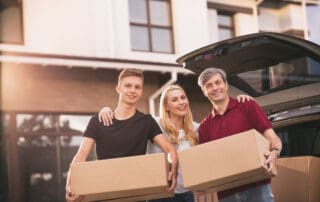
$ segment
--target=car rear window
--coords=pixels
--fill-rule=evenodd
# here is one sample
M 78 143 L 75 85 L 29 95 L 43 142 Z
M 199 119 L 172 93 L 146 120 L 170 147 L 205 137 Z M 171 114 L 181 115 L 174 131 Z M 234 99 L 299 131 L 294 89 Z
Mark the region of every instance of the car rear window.
M 285 61 L 277 64 L 273 66 L 267 67 L 254 71 L 250 71 L 238 74 L 230 77 L 229 80 L 230 83 L 236 86 L 253 96 L 259 96 L 273 92 L 293 87 L 312 83 L 316 82 L 320 82 L 320 63 L 308 57 L 301 57 L 294 59 Z

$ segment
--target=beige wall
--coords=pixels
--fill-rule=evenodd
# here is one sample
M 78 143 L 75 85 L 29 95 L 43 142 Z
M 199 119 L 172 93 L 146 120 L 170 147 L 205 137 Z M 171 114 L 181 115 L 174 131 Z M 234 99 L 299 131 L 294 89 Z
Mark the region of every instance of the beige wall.
M 89 68 L 74 68 L 43 66 L 35 66 L 19 64 L 3 63 L 1 69 L 1 109 L 7 111 L 42 112 L 86 113 L 95 112 L 105 105 L 115 107 L 118 97 L 115 91 L 115 87 L 117 79 L 118 71 L 112 70 L 95 69 Z M 144 94 L 138 106 L 141 111 L 148 112 L 148 99 L 151 93 L 157 89 L 158 81 L 158 76 L 154 73 L 146 73 L 146 81 Z
M 117 103 L 118 96 L 115 91 L 115 87 L 119 71 L 113 70 L 85 68 L 74 68 L 32 65 L 8 63 L 2 63 L 1 70 L 1 110 L 6 111 L 29 112 L 46 112 L 69 113 L 92 113 L 96 112 L 102 107 L 106 105 L 111 106 L 113 109 Z M 211 105 L 203 95 L 196 83 L 196 75 L 179 75 L 177 83 L 186 89 L 195 121 L 200 121 L 211 111 Z M 162 85 L 170 78 L 169 74 L 156 73 L 152 72 L 145 72 L 145 83 L 144 92 L 142 98 L 138 104 L 138 109 L 146 113 L 149 113 L 149 97 Z M 159 97 L 156 101 L 156 112 L 158 112 L 159 104 Z
M 119 71 L 108 69 L 81 68 L 73 67 L 74 68 L 19 64 L 11 63 L 2 63 L 1 70 L 1 110 L 7 111 L 30 112 L 47 112 L 70 113 L 91 113 L 96 112 L 102 107 L 107 105 L 113 108 L 116 106 L 118 97 L 115 91 L 115 87 Z M 190 105 L 195 121 L 201 121 L 211 110 L 211 105 L 207 99 L 203 95 L 200 89 L 197 85 L 197 75 L 179 75 L 177 83 L 185 89 L 190 101 Z M 255 98 L 259 104 L 263 107 L 287 102 L 291 100 L 297 100 L 316 95 L 319 88 L 319 84 L 311 84 L 303 87 L 298 87 L 264 96 L 260 98 Z M 146 113 L 149 113 L 149 97 L 167 81 L 170 79 L 169 74 L 165 74 L 152 72 L 145 72 L 145 86 L 143 96 L 138 105 L 138 109 Z M 245 93 L 230 85 L 230 96 L 235 96 Z M 159 97 L 156 101 L 156 112 L 158 112 L 159 102 Z
M 80 68 L 76 67 L 71 68 L 63 67 L 44 66 L 9 63 L 1 63 L 1 110 L 5 111 L 30 112 L 46 112 L 69 113 L 92 113 L 96 112 L 104 106 L 116 107 L 118 96 L 115 91 L 115 87 L 119 71 L 107 69 Z M 201 121 L 211 110 L 211 105 L 203 95 L 200 89 L 197 85 L 197 75 L 179 75 L 177 83 L 185 89 L 190 101 L 190 105 L 195 121 Z M 287 102 L 294 100 L 302 100 L 305 98 L 318 95 L 319 83 L 316 83 L 285 90 L 254 99 L 264 108 L 276 105 L 286 105 Z M 170 79 L 170 75 L 166 74 L 151 72 L 145 72 L 145 86 L 143 96 L 138 105 L 138 109 L 145 113 L 149 113 L 149 97 L 165 83 Z M 235 96 L 245 93 L 230 85 L 230 96 Z M 159 99 L 156 99 L 156 113 L 158 110 L 158 106 Z

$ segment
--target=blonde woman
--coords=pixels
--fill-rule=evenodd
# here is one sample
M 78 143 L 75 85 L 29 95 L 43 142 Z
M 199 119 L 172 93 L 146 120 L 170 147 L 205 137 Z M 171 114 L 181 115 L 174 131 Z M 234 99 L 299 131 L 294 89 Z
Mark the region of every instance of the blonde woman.
M 192 114 L 190 109 L 189 102 L 188 98 L 183 88 L 177 85 L 168 85 L 162 93 L 160 100 L 159 118 L 155 118 L 161 129 L 163 133 L 174 146 L 178 151 L 190 148 L 190 147 L 198 144 L 198 130 L 199 124 L 193 121 Z M 181 173 L 179 169 L 177 180 L 177 185 L 174 191 L 175 195 L 173 198 L 151 200 L 149 201 L 156 202 L 194 202 L 194 196 L 192 192 L 184 188 Z M 112 124 L 113 114 L 112 110 L 108 107 L 104 107 L 99 113 L 99 119 L 107 126 Z M 150 142 L 148 144 L 147 153 L 155 153 L 164 152 L 158 146 Z M 237 98 L 242 101 L 251 99 L 249 96 L 241 95 Z
M 197 131 L 200 124 L 193 122 L 192 114 L 189 105 L 189 101 L 184 90 L 180 86 L 176 85 L 170 85 L 163 91 L 160 100 L 160 108 L 159 113 L 160 117 L 156 119 L 159 124 L 161 129 L 163 133 L 168 139 L 175 147 L 179 151 L 186 149 L 197 144 L 198 144 L 198 135 Z M 177 185 L 174 191 L 176 195 L 172 198 L 151 200 L 151 201 L 156 202 L 178 201 L 189 202 L 194 202 L 194 196 L 192 192 L 184 188 L 181 173 L 178 169 Z M 148 149 L 147 153 L 157 153 L 162 151 L 156 144 L 148 144 Z

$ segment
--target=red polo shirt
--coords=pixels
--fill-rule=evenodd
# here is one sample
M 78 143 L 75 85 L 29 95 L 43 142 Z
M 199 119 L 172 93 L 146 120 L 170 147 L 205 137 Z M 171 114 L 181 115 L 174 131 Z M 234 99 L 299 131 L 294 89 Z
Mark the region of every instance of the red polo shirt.
M 214 117 L 211 112 L 201 123 L 199 129 L 199 144 L 203 143 L 232 135 L 252 129 L 255 129 L 261 133 L 270 128 L 272 128 L 272 125 L 263 111 L 256 102 L 252 101 L 248 101 L 244 103 L 240 103 L 235 99 L 230 97 L 230 101 L 224 114 L 219 116 L 216 111 Z M 270 183 L 270 179 L 259 182 L 253 183 L 235 188 L 219 192 L 218 196 L 220 199 L 234 193 L 242 191 L 251 187 L 256 186 L 261 184 Z

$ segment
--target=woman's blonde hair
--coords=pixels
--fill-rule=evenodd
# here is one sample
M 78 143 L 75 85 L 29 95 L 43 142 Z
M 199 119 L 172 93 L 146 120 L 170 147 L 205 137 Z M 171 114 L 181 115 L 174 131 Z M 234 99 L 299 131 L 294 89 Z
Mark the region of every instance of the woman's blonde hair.
M 160 123 L 164 131 L 169 137 L 170 142 L 174 144 L 178 144 L 178 135 L 179 135 L 178 131 L 173 125 L 170 119 L 170 115 L 168 111 L 166 110 L 166 106 L 168 102 L 168 93 L 173 90 L 179 90 L 183 92 L 186 96 L 186 94 L 183 88 L 177 85 L 168 85 L 162 93 L 160 99 Z M 183 121 L 183 129 L 185 133 L 185 139 L 189 141 L 190 145 L 194 145 L 198 144 L 198 141 L 195 130 L 193 126 L 193 119 L 191 111 L 189 106 L 188 106 L 186 115 L 184 116 Z

